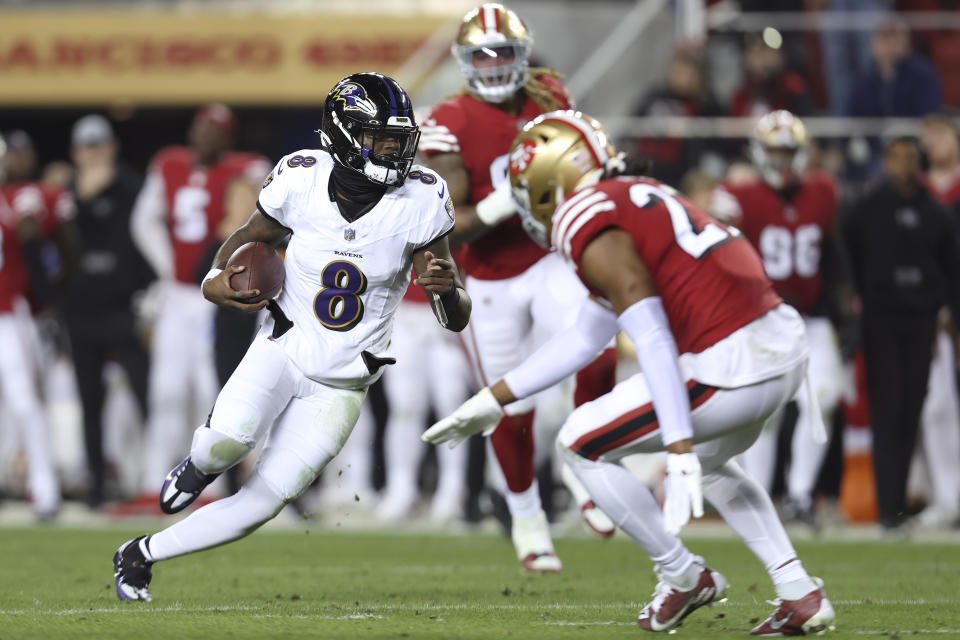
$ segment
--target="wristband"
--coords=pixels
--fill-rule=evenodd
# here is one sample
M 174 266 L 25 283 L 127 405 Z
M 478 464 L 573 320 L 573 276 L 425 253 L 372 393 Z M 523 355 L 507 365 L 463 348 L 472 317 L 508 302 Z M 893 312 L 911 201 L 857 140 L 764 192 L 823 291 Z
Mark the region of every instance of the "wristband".
M 210 280 L 216 277 L 223 272 L 223 269 L 211 268 L 208 272 L 204 277 L 202 281 L 201 286 Z

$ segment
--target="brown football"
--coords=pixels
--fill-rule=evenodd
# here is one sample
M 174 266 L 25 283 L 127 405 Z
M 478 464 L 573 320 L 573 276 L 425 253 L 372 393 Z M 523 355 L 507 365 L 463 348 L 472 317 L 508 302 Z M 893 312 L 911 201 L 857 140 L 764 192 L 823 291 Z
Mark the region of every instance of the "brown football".
M 227 267 L 244 265 L 245 270 L 231 276 L 230 285 L 235 291 L 240 291 L 256 289 L 260 290 L 260 295 L 247 301 L 252 303 L 276 297 L 282 288 L 284 280 L 284 267 L 282 259 L 274 248 L 267 243 L 255 241 L 247 243 L 239 247 L 228 259 Z

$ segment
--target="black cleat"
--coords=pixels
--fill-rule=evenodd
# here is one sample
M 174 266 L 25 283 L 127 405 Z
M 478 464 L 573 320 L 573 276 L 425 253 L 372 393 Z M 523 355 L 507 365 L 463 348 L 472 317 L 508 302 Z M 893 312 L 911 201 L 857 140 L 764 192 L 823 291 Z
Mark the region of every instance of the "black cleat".
M 213 482 L 220 474 L 206 474 L 198 470 L 193 464 L 189 456 L 167 474 L 160 492 L 160 507 L 163 512 L 169 514 L 178 513 L 194 502 L 206 486 Z
M 148 540 L 148 536 L 141 536 L 123 544 L 116 552 L 113 559 L 115 574 L 116 593 L 119 599 L 137 601 L 151 601 L 152 597 L 148 589 L 152 576 L 151 568 L 153 563 L 147 560 L 140 546 L 143 540 L 144 544 Z

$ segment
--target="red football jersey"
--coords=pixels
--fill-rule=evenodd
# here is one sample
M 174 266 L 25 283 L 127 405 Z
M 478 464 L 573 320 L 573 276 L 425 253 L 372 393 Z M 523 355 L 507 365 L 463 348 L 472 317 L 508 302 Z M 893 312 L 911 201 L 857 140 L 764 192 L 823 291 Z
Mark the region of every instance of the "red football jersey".
M 935 185 L 929 180 L 929 176 L 925 176 L 925 181 L 932 195 L 943 205 L 950 207 L 960 202 L 960 175 L 951 183 L 945 187 L 942 191 L 937 189 Z
M 45 216 L 45 205 L 42 192 L 34 183 L 3 185 L 0 189 L 0 313 L 12 311 L 14 302 L 18 297 L 27 297 L 29 285 L 29 277 L 25 260 L 17 236 L 17 228 L 20 221 L 26 216 L 37 216 L 41 223 Z
M 604 296 L 583 279 L 580 260 L 585 247 L 604 230 L 614 226 L 630 234 L 638 253 L 654 279 L 680 353 L 700 353 L 783 302 L 764 273 L 759 256 L 737 230 L 711 219 L 665 184 L 648 178 L 619 177 L 576 191 L 554 213 L 551 243 L 574 267 L 592 294 Z
M 519 116 L 510 115 L 469 95 L 458 95 L 434 107 L 424 124 L 419 150 L 428 156 L 451 152 L 459 153 L 463 158 L 470 181 L 470 204 L 475 204 L 491 193 L 498 184 L 505 179 L 510 145 L 523 125 L 543 112 L 533 100 L 528 98 Z M 519 275 L 545 255 L 545 251 L 533 242 L 523 230 L 519 217 L 514 215 L 480 237 L 466 244 L 463 253 L 457 255 L 458 265 L 463 271 L 473 277 L 486 280 L 501 280 Z M 540 76 L 539 80 L 551 86 L 555 95 L 564 102 L 563 108 L 570 108 L 570 99 L 562 85 L 550 76 Z
M 224 197 L 226 188 L 234 179 L 242 178 L 259 185 L 270 172 L 270 165 L 264 157 L 251 153 L 231 152 L 223 155 L 216 164 L 206 167 L 196 165 L 194 151 L 188 147 L 169 147 L 158 152 L 151 163 L 150 171 L 159 174 L 163 180 L 166 216 L 173 252 L 175 279 L 184 283 L 195 284 L 199 264 L 209 245 L 215 238 L 217 228 L 224 216 Z
M 790 202 L 784 201 L 777 192 L 761 180 L 724 187 L 737 201 L 739 211 L 733 221 L 760 253 L 767 274 L 779 295 L 802 313 L 809 313 L 814 308 L 820 296 L 822 284 L 821 256 L 824 239 L 832 232 L 836 222 L 837 195 L 835 183 L 827 173 L 818 172 L 803 175 Z

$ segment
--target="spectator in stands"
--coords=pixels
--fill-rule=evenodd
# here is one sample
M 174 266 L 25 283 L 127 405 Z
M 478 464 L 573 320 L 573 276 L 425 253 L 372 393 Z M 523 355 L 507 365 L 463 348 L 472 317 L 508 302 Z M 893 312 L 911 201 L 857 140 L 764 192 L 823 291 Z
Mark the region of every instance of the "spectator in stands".
M 106 468 L 104 459 L 102 418 L 105 395 L 103 371 L 108 359 L 117 362 L 124 370 L 141 412 L 145 412 L 149 357 L 138 333 L 133 306 L 133 297 L 155 278 L 152 270 L 133 243 L 130 234 L 130 214 L 144 179 L 117 159 L 118 146 L 110 123 L 101 115 L 88 115 L 75 122 L 71 138 L 71 154 L 76 170 L 69 187 L 77 204 L 76 226 L 80 235 L 81 247 L 77 271 L 65 298 L 64 315 L 67 324 L 83 413 L 84 436 L 90 483 L 87 500 L 92 507 L 100 506 L 104 498 Z
M 849 114 L 858 117 L 918 117 L 937 112 L 942 104 L 941 86 L 936 70 L 928 60 L 912 52 L 908 26 L 894 16 L 879 25 L 872 38 L 873 65 L 854 82 Z
M 734 97 L 731 107 L 731 115 L 738 117 L 759 117 L 775 110 L 787 110 L 798 116 L 804 116 L 810 114 L 813 108 L 807 89 L 807 84 L 802 76 L 788 69 L 782 49 L 769 47 L 759 35 L 751 34 L 747 39 L 744 53 L 745 81 Z
M 880 525 L 889 531 L 901 525 L 904 519 L 907 479 L 929 376 L 938 310 L 947 303 L 956 317 L 960 306 L 960 264 L 953 222 L 946 210 L 933 198 L 921 179 L 921 150 L 915 138 L 900 137 L 889 141 L 884 152 L 885 179 L 854 206 L 843 227 L 863 308 L 862 334 L 873 435 L 873 452 Z
M 724 115 L 722 108 L 713 98 L 705 81 L 701 65 L 695 56 L 682 52 L 677 54 L 669 65 L 664 85 L 647 95 L 636 111 L 638 116 L 652 116 L 707 117 Z M 655 139 L 647 138 L 638 141 L 638 153 L 653 160 L 652 176 L 671 184 L 678 184 L 685 171 L 700 164 L 702 153 L 708 150 L 701 138 L 663 138 Z
M 871 27 L 873 23 L 865 21 L 876 19 L 867 16 L 874 16 L 883 11 L 890 2 L 883 0 L 820 0 L 828 7 L 817 15 L 823 18 L 820 34 L 823 56 L 823 70 L 829 95 L 829 113 L 837 117 L 849 114 L 852 95 L 851 77 L 857 77 L 866 71 L 872 63 L 871 44 Z M 864 13 L 863 17 L 857 15 L 858 29 L 839 29 L 825 28 L 836 12 L 851 13 L 857 12 Z

